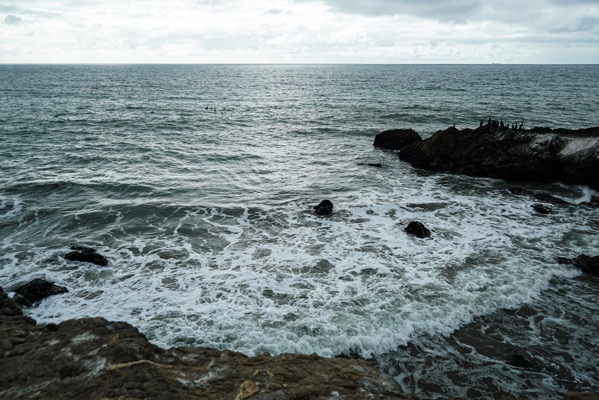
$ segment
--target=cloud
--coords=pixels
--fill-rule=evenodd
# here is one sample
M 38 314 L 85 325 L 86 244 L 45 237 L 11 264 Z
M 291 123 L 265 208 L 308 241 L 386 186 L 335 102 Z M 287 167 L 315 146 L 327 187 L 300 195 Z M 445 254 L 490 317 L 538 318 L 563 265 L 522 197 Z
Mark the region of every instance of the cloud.
M 61 15 L 60 13 L 54 11 L 50 11 L 43 7 L 35 7 L 35 1 L 31 1 L 29 7 L 17 7 L 13 5 L 6 5 L 4 6 L 0 5 L 0 14 L 16 14 L 27 15 L 35 17 L 44 18 L 50 18 L 57 17 Z
M 402 15 L 416 18 L 437 20 L 441 22 L 462 23 L 472 23 L 480 21 L 496 21 L 508 24 L 521 23 L 538 26 L 558 22 L 562 18 L 567 21 L 572 21 L 572 16 L 576 16 L 580 19 L 587 17 L 594 17 L 599 18 L 599 2 L 595 0 L 480 0 L 416 0 L 380 0 L 358 1 L 334 0 L 320 0 L 336 11 L 365 16 L 389 16 Z M 294 0 L 298 2 L 310 2 L 319 0 Z
M 394 15 L 410 15 L 425 18 L 429 18 L 450 21 L 465 21 L 477 11 L 481 9 L 482 2 L 478 0 L 458 0 L 448 1 L 426 0 L 413 1 L 407 0 L 379 0 L 357 1 L 333 0 L 325 0 L 325 3 L 332 7 L 333 9 L 348 13 L 373 16 Z M 311 1 L 309 0 L 297 0 L 300 1 Z
M 12 15 L 7 15 L 4 20 L 4 23 L 8 25 L 17 25 L 21 23 L 22 19 L 22 18 L 19 17 L 11 14 Z
M 0 62 L 186 62 L 190 63 L 249 62 L 304 62 L 415 63 L 558 62 L 599 62 L 599 2 L 595 0 L 468 0 L 441 1 L 425 0 L 251 0 L 128 0 L 20 0 L 12 5 L 0 5 L 0 22 L 27 24 L 29 36 L 21 29 L 0 29 Z M 18 23 L 13 17 L 22 18 Z

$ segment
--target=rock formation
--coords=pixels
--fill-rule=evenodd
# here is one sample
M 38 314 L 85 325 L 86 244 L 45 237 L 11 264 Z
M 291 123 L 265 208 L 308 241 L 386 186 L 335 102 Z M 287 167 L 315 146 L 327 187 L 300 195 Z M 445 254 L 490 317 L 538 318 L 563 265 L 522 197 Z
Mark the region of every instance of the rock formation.
M 417 167 L 433 171 L 454 172 L 474 176 L 481 176 L 522 181 L 553 182 L 588 185 L 595 189 L 599 188 L 599 127 L 580 130 L 537 128 L 526 130 L 503 128 L 491 123 L 475 129 L 467 129 L 459 130 L 453 127 L 437 132 L 427 139 L 409 144 L 399 152 L 399 158 Z
M 542 204 L 536 203 L 531 206 L 534 210 L 536 213 L 540 214 L 545 215 L 553 213 L 553 210 L 549 207 Z
M 392 130 L 389 130 L 382 132 L 375 137 L 374 144 L 375 147 L 392 150 L 400 150 L 409 144 L 415 142 L 421 141 L 422 139 L 418 133 L 411 129 L 396 129 Z
M 421 222 L 417 221 L 411 221 L 404 230 L 407 233 L 415 236 L 419 238 L 425 238 L 430 237 L 431 234 L 430 230 L 425 227 Z
M 29 307 L 49 296 L 66 293 L 69 291 L 66 287 L 56 285 L 41 278 L 37 278 L 20 287 L 15 290 L 15 294 L 14 301 L 23 306 Z
M 0 289 L 0 398 L 5 400 L 34 398 L 50 400 L 87 399 L 252 399 L 416 399 L 401 393 L 398 384 L 371 364 L 362 360 L 335 358 L 323 358 L 316 355 L 264 355 L 248 357 L 240 353 L 204 348 L 179 348 L 163 349 L 151 344 L 135 327 L 123 322 L 111 322 L 101 318 L 88 318 L 65 321 L 59 324 L 37 325 L 34 320 L 23 315 L 19 306 Z
M 333 212 L 333 203 L 329 200 L 323 200 L 317 205 L 313 207 L 316 214 L 322 216 L 330 214 Z
M 590 256 L 582 254 L 577 257 L 573 259 L 568 258 L 564 257 L 558 257 L 557 261 L 561 264 L 571 264 L 575 266 L 585 273 L 593 275 L 599 276 L 599 256 Z
M 89 262 L 101 266 L 108 266 L 108 260 L 102 255 L 97 253 L 95 249 L 87 247 L 79 246 L 73 246 L 70 250 L 75 250 L 65 254 L 64 258 L 70 261 Z

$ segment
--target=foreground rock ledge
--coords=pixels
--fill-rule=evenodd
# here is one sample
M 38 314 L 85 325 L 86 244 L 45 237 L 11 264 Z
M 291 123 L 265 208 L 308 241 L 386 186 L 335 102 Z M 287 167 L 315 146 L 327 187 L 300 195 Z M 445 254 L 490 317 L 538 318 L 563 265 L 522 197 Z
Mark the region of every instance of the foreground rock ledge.
M 530 130 L 511 129 L 488 124 L 475 129 L 462 129 L 450 128 L 439 131 L 429 138 L 406 145 L 399 153 L 399 158 L 417 167 L 433 171 L 444 171 L 471 175 L 522 181 L 553 182 L 588 185 L 599 191 L 599 127 L 575 130 L 542 128 L 534 128 Z
M 37 325 L 34 320 L 23 315 L 20 307 L 0 289 L 0 398 L 5 399 L 209 399 L 328 399 L 332 398 L 359 399 L 408 399 L 416 397 L 403 395 L 395 381 L 372 365 L 361 360 L 320 357 L 316 355 L 289 355 L 248 357 L 240 353 L 204 348 L 173 348 L 166 350 L 151 344 L 135 327 L 123 322 L 111 322 L 101 318 L 89 318 L 65 321 L 59 324 Z

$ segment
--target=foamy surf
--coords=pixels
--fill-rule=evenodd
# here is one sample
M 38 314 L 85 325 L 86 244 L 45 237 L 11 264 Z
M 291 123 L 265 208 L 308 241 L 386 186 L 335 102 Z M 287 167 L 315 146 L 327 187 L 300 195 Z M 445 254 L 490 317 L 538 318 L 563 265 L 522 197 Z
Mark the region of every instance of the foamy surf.
M 334 215 L 324 219 L 309 212 L 310 205 L 293 203 L 277 209 L 181 209 L 166 218 L 155 234 L 97 248 L 111 260 L 108 268 L 69 263 L 61 257 L 69 248 L 35 249 L 22 259 L 15 254 L 4 270 L 18 270 L 21 282 L 40 274 L 70 287 L 69 295 L 52 297 L 30 312 L 40 322 L 56 322 L 69 318 L 97 315 L 116 320 L 125 320 L 139 327 L 151 340 L 163 346 L 190 345 L 226 348 L 247 353 L 317 353 L 321 355 L 357 354 L 367 358 L 389 352 L 421 335 L 447 335 L 476 318 L 503 309 L 512 309 L 535 300 L 554 277 L 575 277 L 579 272 L 555 262 L 555 257 L 565 252 L 561 243 L 565 235 L 575 235 L 580 226 L 571 222 L 567 212 L 559 212 L 547 219 L 534 215 L 527 200 L 513 196 L 492 181 L 464 178 L 459 192 L 442 187 L 449 177 L 425 177 L 398 192 L 389 176 L 382 172 L 377 178 L 393 189 L 384 194 L 360 193 L 337 203 Z M 421 220 L 434 231 L 431 239 L 416 239 L 402 231 L 409 220 Z M 114 224 L 128 224 L 126 217 L 120 216 Z M 569 250 L 575 253 L 586 250 L 575 246 Z

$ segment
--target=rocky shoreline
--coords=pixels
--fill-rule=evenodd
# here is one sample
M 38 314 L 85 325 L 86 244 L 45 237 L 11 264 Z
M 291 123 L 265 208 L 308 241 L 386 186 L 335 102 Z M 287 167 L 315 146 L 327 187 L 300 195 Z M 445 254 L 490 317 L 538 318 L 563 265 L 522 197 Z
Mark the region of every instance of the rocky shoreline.
M 512 127 L 491 120 L 486 124 L 481 123 L 477 129 L 466 128 L 461 130 L 454 127 L 438 131 L 424 141 L 417 133 L 410 129 L 401 129 L 383 132 L 376 137 L 374 145 L 379 148 L 398 150 L 400 159 L 416 167 L 437 172 L 451 172 L 473 176 L 505 179 L 517 181 L 544 182 L 562 182 L 568 184 L 588 185 L 595 190 L 599 189 L 599 127 L 574 130 L 569 129 L 533 128 L 528 130 Z
M 163 349 L 150 343 L 137 329 L 125 322 L 112 322 L 102 318 L 88 318 L 65 321 L 59 324 L 38 325 L 33 319 L 24 315 L 19 305 L 0 289 L 0 399 L 11 399 L 229 399 L 233 400 L 254 399 L 416 399 L 416 397 L 403 394 L 395 381 L 365 360 L 286 354 L 272 356 L 266 354 L 252 357 L 235 352 L 204 348 L 179 347 Z
M 124 322 L 114 322 L 101 318 L 85 318 L 65 321 L 59 324 L 37 324 L 35 320 L 23 314 L 21 307 L 0 288 L 0 399 L 154 399 L 159 400 L 178 399 L 229 399 L 233 400 L 256 399 L 399 399 L 418 400 L 419 396 L 403 393 L 398 383 L 368 361 L 351 358 L 326 358 L 315 355 L 284 354 L 276 356 L 265 354 L 252 357 L 236 352 L 208 348 L 176 347 L 164 349 L 152 344 L 133 326 Z M 570 392 L 563 396 L 563 400 L 599 400 L 599 394 Z M 504 400 L 527 399 L 522 397 L 510 397 Z

